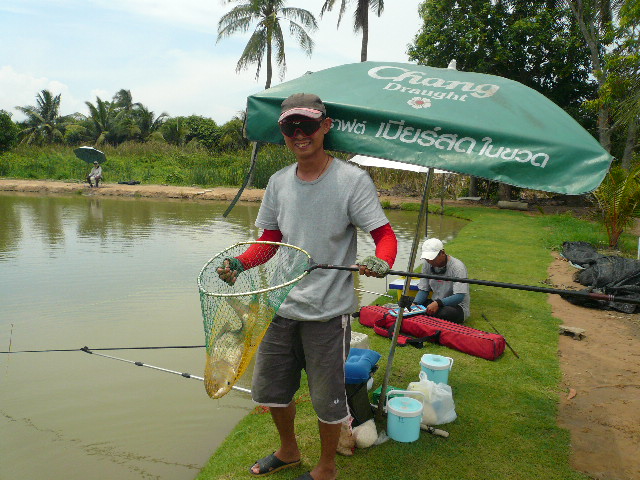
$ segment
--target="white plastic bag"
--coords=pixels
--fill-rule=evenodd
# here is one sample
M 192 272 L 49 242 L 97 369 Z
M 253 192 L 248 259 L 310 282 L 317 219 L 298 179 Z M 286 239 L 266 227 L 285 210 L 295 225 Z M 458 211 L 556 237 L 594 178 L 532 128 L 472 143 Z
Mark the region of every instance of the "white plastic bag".
M 429 425 L 439 425 L 452 422 L 457 418 L 451 388 L 448 384 L 440 383 L 436 383 L 428 380 L 426 372 L 420 371 L 420 382 L 411 382 L 406 390 L 413 391 L 418 391 L 424 394 L 422 424 Z

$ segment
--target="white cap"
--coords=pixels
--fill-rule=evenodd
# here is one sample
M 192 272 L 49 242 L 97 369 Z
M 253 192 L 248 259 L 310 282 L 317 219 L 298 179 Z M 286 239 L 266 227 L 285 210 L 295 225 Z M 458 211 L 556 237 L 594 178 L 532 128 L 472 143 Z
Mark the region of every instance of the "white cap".
M 444 245 L 439 239 L 435 238 L 429 238 L 423 243 L 421 258 L 427 260 L 432 260 L 438 255 L 440 251 L 444 249 Z

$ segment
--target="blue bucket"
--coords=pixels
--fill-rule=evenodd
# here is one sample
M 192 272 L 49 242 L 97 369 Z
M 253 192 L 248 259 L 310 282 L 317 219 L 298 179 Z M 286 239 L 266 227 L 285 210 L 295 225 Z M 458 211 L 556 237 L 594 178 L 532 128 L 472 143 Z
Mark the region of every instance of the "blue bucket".
M 397 396 L 389 399 L 389 394 L 409 394 L 414 395 L 419 394 L 423 396 L 421 392 L 413 392 L 398 390 L 392 390 L 387 393 L 387 403 L 386 407 L 387 413 L 387 433 L 390 438 L 399 442 L 409 443 L 418 439 L 420 431 L 420 423 L 422 418 L 423 402 L 407 396 Z
M 449 373 L 453 365 L 453 359 L 449 357 L 445 357 L 440 355 L 430 354 L 424 354 L 422 357 L 420 362 L 421 366 L 421 371 L 424 372 L 429 380 L 435 383 L 441 383 L 448 384 Z

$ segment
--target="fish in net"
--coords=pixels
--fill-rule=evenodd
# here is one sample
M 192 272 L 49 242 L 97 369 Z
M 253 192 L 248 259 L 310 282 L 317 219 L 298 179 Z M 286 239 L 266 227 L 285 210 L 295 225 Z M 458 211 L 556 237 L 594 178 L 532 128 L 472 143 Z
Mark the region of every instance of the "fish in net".
M 207 393 L 211 398 L 220 398 L 229 391 L 246 370 L 276 312 L 290 291 L 301 278 L 307 274 L 311 260 L 309 254 L 298 247 L 278 242 L 255 242 L 238 243 L 224 250 L 207 262 L 198 276 L 198 282 L 205 334 L 206 360 L 204 382 Z M 240 273 L 231 285 L 219 277 L 218 268 L 223 267 L 224 261 L 235 258 L 246 252 L 251 247 L 253 267 Z

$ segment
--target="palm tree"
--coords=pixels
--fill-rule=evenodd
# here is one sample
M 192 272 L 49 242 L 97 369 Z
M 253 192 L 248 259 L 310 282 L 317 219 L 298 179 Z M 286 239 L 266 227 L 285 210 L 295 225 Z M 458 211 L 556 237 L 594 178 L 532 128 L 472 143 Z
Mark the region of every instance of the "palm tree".
M 120 89 L 113 97 L 111 103 L 113 106 L 115 118 L 114 120 L 115 126 L 113 131 L 112 140 L 118 143 L 141 136 L 141 130 L 135 117 L 135 110 L 143 105 L 138 102 L 133 103 L 133 98 L 130 90 Z
M 138 135 L 143 142 L 148 141 L 154 133 L 158 131 L 168 116 L 168 114 L 164 112 L 156 117 L 153 111 L 151 111 L 142 104 L 137 104 L 137 107 L 133 110 L 132 115 L 139 131 Z
M 355 0 L 357 4 L 354 16 L 354 32 L 362 32 L 361 57 L 361 62 L 367 61 L 367 57 L 369 30 L 368 16 L 370 10 L 380 17 L 384 8 L 384 0 Z M 337 24 L 338 28 L 350 0 L 341 0 L 340 9 Z M 321 18 L 325 11 L 331 11 L 337 0 L 326 0 L 321 10 Z
M 221 127 L 221 137 L 219 141 L 219 144 L 222 150 L 237 150 L 246 148 L 249 144 L 249 142 L 244 135 L 244 126 L 246 122 L 246 111 L 240 111 L 229 121 Z
M 91 123 L 90 129 L 92 134 L 92 138 L 97 146 L 112 138 L 116 127 L 116 118 L 115 105 L 111 102 L 102 100 L 97 96 L 95 105 L 87 101 L 85 103 L 89 109 L 90 114 L 89 119 Z
M 50 91 L 45 89 L 40 92 L 36 97 L 37 106 L 16 106 L 15 108 L 23 113 L 27 116 L 27 120 L 24 122 L 25 128 L 20 131 L 21 143 L 52 143 L 57 140 L 62 141 L 63 137 L 62 130 L 68 120 L 67 117 L 59 116 L 59 110 L 61 98 L 60 94 L 53 96 Z
M 283 78 L 286 68 L 284 35 L 281 26 L 281 20 L 286 20 L 289 24 L 289 31 L 296 39 L 299 46 L 310 56 L 313 50 L 314 44 L 307 31 L 317 30 L 317 23 L 313 14 L 303 8 L 285 7 L 285 0 L 224 0 L 225 3 L 240 3 L 230 11 L 222 16 L 218 24 L 218 41 L 237 32 L 247 32 L 254 23 L 256 25 L 237 64 L 236 71 L 239 72 L 252 64 L 257 64 L 256 79 L 259 78 L 263 59 L 266 58 L 266 88 L 271 87 L 272 71 L 272 58 L 275 53 L 275 60 L 280 69 L 280 77 Z
M 618 166 L 613 166 L 600 186 L 593 193 L 597 208 L 599 221 L 603 224 L 607 232 L 610 248 L 617 248 L 619 238 L 623 231 L 631 225 L 635 217 L 640 216 L 640 164 L 630 171 Z

